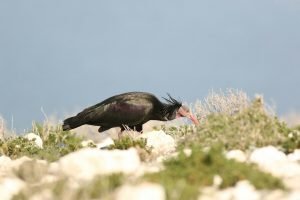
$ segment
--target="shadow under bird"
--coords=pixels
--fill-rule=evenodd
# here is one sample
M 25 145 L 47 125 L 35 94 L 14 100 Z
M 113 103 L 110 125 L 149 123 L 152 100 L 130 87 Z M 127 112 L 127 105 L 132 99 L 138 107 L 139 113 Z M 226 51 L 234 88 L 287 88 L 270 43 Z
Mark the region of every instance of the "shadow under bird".
M 64 131 L 73 129 L 83 125 L 88 125 L 101 126 L 97 131 L 102 132 L 115 127 L 120 127 L 121 131 L 125 130 L 125 126 L 137 131 L 142 131 L 142 125 L 150 120 L 169 121 L 181 117 L 188 117 L 194 124 L 198 125 L 199 123 L 195 116 L 190 113 L 189 109 L 180 102 L 174 99 L 168 93 L 168 98 L 164 98 L 166 102 L 162 102 L 152 94 L 143 92 L 128 92 L 111 97 L 93 106 L 86 108 L 75 116 L 65 119 L 63 123 L 63 129 Z

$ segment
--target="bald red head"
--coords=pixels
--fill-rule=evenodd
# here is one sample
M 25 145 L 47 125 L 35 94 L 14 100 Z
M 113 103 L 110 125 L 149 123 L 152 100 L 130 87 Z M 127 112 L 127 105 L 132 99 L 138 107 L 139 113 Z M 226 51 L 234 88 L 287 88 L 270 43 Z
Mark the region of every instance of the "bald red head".
M 186 106 L 182 105 L 178 110 L 176 114 L 176 118 L 185 117 L 189 118 L 195 125 L 199 125 L 199 122 L 195 116 L 191 114 L 190 110 Z

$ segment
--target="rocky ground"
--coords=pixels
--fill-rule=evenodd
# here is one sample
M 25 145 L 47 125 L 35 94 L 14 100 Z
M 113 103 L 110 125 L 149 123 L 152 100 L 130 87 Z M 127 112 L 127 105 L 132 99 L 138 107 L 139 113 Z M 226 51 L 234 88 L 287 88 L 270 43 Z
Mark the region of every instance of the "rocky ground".
M 59 124 L 49 125 L 49 121 L 43 124 L 33 124 L 32 131 L 22 136 L 9 137 L 2 127 L 0 142 L 0 200 L 30 200 L 90 200 L 98 199 L 121 200 L 125 199 L 136 200 L 146 199 L 153 200 L 184 200 L 188 199 L 213 200 L 300 200 L 300 125 L 291 127 L 279 120 L 259 96 L 250 101 L 246 94 L 237 90 L 229 90 L 225 93 L 212 93 L 203 102 L 199 102 L 194 105 L 194 110 L 200 122 L 200 126 L 196 127 L 185 123 L 160 124 L 155 128 L 145 125 L 143 134 L 128 130 L 119 139 L 116 133 L 110 134 L 99 134 L 94 131 L 87 131 L 84 126 L 74 132 L 63 132 Z
M 130 148 L 126 150 L 108 150 L 104 148 L 114 143 L 111 138 L 107 138 L 100 143 L 96 144 L 96 148 L 86 147 L 66 155 L 54 162 L 48 162 L 44 160 L 32 159 L 28 157 L 22 157 L 14 160 L 4 155 L 0 157 L 0 195 L 2 200 L 15 199 L 58 199 L 90 199 L 89 195 L 80 195 L 78 191 L 93 182 L 95 177 L 117 174 L 123 174 L 131 179 L 113 190 L 109 193 L 104 192 L 104 196 L 95 198 L 114 199 L 120 200 L 127 199 L 154 199 L 161 200 L 166 199 L 166 193 L 162 184 L 145 181 L 135 181 L 140 177 L 147 173 L 151 173 L 163 170 L 163 160 L 177 156 L 175 139 L 169 135 L 162 131 L 151 131 L 136 137 L 142 137 L 147 139 L 147 146 L 152 147 L 152 154 L 151 159 L 145 161 L 141 160 L 139 149 L 135 148 Z M 239 150 L 231 150 L 223 153 L 227 159 L 233 159 L 239 162 L 257 164 L 262 171 L 268 172 L 282 180 L 287 189 L 265 190 L 257 190 L 249 181 L 245 180 L 239 181 L 235 186 L 222 189 L 219 187 L 224 180 L 216 173 L 211 186 L 199 188 L 198 200 L 205 200 L 216 199 L 227 200 L 236 199 L 243 200 L 250 199 L 257 200 L 261 199 L 274 200 L 282 199 L 291 200 L 296 200 L 300 199 L 300 149 L 295 150 L 287 155 L 273 146 L 266 146 L 246 152 Z M 35 138 L 35 143 L 39 148 L 43 148 L 43 142 L 41 138 L 32 133 L 25 136 L 30 139 Z M 56 191 L 55 185 L 61 184 L 64 179 L 63 193 Z M 191 154 L 191 149 L 186 148 L 184 151 L 186 155 Z M 82 144 L 86 146 L 93 141 L 83 141 Z M 101 187 L 109 187 L 105 184 Z

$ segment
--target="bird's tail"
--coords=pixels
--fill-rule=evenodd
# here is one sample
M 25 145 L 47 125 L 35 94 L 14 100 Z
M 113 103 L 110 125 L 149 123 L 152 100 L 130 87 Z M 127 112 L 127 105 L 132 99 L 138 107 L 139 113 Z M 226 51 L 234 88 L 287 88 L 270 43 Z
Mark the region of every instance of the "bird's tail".
M 72 117 L 68 118 L 63 121 L 63 125 L 62 127 L 63 131 L 67 131 L 78 127 L 82 125 L 80 118 L 77 116 Z

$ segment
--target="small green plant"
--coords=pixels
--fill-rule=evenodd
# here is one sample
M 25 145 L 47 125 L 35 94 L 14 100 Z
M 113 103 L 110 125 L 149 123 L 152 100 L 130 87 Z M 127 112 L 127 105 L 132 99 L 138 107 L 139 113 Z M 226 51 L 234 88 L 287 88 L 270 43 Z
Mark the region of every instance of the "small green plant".
M 256 166 L 237 162 L 233 160 L 229 160 L 224 157 L 221 146 L 211 148 L 208 152 L 204 152 L 198 147 L 194 146 L 192 149 L 192 154 L 188 157 L 182 150 L 178 157 L 165 161 L 165 170 L 152 174 L 148 174 L 143 177 L 147 180 L 163 184 L 166 190 L 168 199 L 196 199 L 199 192 L 199 188 L 212 185 L 214 176 L 219 175 L 222 179 L 220 186 L 220 188 L 224 188 L 234 186 L 238 181 L 247 179 L 258 189 L 266 189 L 283 188 L 283 184 L 279 179 L 275 178 L 269 174 L 259 171 Z
M 111 174 L 113 175 L 105 176 L 98 176 L 93 179 L 93 181 L 86 185 L 80 188 L 77 192 L 77 198 L 75 199 L 91 199 L 104 198 L 109 196 L 114 190 L 120 186 L 121 186 L 124 181 L 124 176 L 121 174 Z
M 50 191 L 50 199 L 55 199 L 59 200 L 70 199 L 82 200 L 91 199 L 107 199 L 111 197 L 113 191 L 117 188 L 122 185 L 125 180 L 124 176 L 121 174 L 114 174 L 106 176 L 97 176 L 92 180 L 87 182 L 83 182 L 76 187 L 74 187 L 74 182 L 69 180 L 67 177 L 62 177 L 54 182 L 38 184 L 33 184 L 29 185 L 12 198 L 15 200 L 23 200 L 30 199 L 34 196 L 44 191 Z
M 125 150 L 130 148 L 131 147 L 137 147 L 145 149 L 147 149 L 147 145 L 146 147 L 147 142 L 146 139 L 142 138 L 136 139 L 132 137 L 128 136 L 125 136 L 118 139 L 114 140 L 114 144 L 109 146 L 109 149 L 116 149 Z
M 48 150 L 50 152 L 55 153 L 56 156 L 57 154 L 57 159 L 59 159 L 59 157 L 63 156 L 71 152 L 73 152 L 81 148 L 82 148 L 81 142 L 83 141 L 83 138 L 76 136 L 77 135 L 68 131 L 63 131 L 61 132 L 55 133 L 51 133 L 49 134 L 44 142 L 44 149 Z
M 19 136 L 19 137 L 5 139 L 4 141 L 0 140 L 0 154 L 8 156 L 14 159 L 24 156 L 28 156 L 38 154 L 40 150 L 40 148 L 35 145 L 34 142 L 35 141 L 30 141 L 27 139 Z
M 282 145 L 281 145 L 283 149 L 285 152 L 286 153 L 290 153 L 294 151 L 295 149 L 299 149 L 300 147 L 300 132 L 299 128 L 297 128 L 295 129 L 290 131 L 287 136 L 285 140 Z
M 189 129 L 185 127 L 179 129 L 175 131 L 171 130 L 171 134 L 178 134 L 185 137 L 178 142 L 182 145 L 187 146 L 197 144 L 203 147 L 209 147 L 214 144 L 221 143 L 228 149 L 237 149 L 246 150 L 250 148 L 259 147 L 267 145 L 279 146 L 285 148 L 294 148 L 298 146 L 293 140 L 293 144 L 285 145 L 288 139 L 288 135 L 291 131 L 285 123 L 281 122 L 274 116 L 268 114 L 264 108 L 263 102 L 259 97 L 252 102 L 250 106 L 236 113 L 231 114 L 225 113 L 217 113 L 208 115 L 205 121 L 197 128 L 191 128 Z
M 140 158 L 142 161 L 146 161 L 149 157 L 151 154 L 151 147 L 150 149 L 147 145 L 147 140 L 144 138 L 135 138 L 128 136 L 124 136 L 120 138 L 115 140 L 114 139 L 114 144 L 109 146 L 108 148 L 109 150 L 116 149 L 124 150 L 128 149 L 132 147 L 136 148 L 140 157 Z
M 75 134 L 68 131 L 63 131 L 60 129 L 54 129 L 47 134 L 48 135 L 43 134 L 43 147 L 42 149 L 36 146 L 33 141 L 29 141 L 29 140 L 20 136 L 8 138 L 0 142 L 0 154 L 8 156 L 14 159 L 24 156 L 27 156 L 32 158 L 48 160 L 49 161 L 56 161 L 61 157 L 69 153 L 77 150 L 82 148 L 81 141 L 82 143 L 83 138 L 79 137 Z

